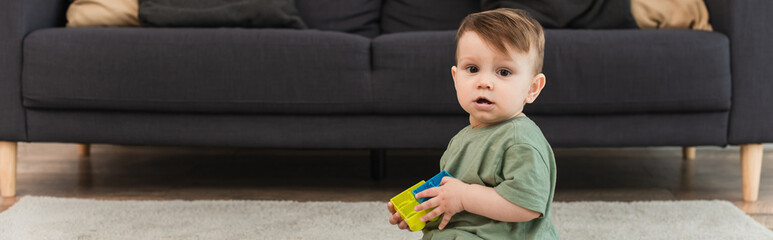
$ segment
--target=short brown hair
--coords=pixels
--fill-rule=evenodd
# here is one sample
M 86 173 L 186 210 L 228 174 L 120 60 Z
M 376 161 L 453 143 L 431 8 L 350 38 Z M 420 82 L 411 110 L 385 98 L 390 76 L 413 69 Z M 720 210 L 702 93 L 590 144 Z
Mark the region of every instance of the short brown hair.
M 463 34 L 469 31 L 475 32 L 486 42 L 497 50 L 503 53 L 507 53 L 507 48 L 511 47 L 518 51 L 525 53 L 530 52 L 532 45 L 536 51 L 535 68 L 535 74 L 541 72 L 543 63 L 545 39 L 542 26 L 524 10 L 519 9 L 499 8 L 500 9 L 491 10 L 468 15 L 462 22 L 456 35 L 457 43 Z

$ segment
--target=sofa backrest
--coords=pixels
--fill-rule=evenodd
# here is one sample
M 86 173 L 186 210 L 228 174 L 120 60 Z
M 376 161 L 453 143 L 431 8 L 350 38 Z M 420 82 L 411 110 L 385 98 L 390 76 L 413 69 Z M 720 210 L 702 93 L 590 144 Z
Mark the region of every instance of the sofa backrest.
M 309 27 L 315 29 L 345 32 L 350 33 L 357 34 L 368 37 L 374 37 L 380 34 L 379 20 L 381 15 L 382 0 L 296 0 L 296 6 L 301 16 Z
M 480 0 L 383 0 L 381 23 L 381 34 L 414 31 L 439 30 L 453 30 L 457 29 L 464 17 L 471 13 L 479 12 L 481 8 L 480 4 Z
M 315 29 L 345 32 L 370 37 L 374 37 L 381 34 L 415 31 L 440 30 L 456 30 L 463 19 L 468 14 L 481 11 L 480 0 L 296 0 L 296 5 L 299 13 L 309 27 Z

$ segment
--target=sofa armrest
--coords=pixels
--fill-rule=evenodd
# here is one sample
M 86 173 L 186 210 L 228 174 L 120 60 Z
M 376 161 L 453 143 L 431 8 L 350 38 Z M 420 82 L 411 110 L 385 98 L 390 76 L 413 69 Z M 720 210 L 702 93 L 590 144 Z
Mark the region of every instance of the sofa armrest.
M 773 142 L 773 106 L 768 104 L 773 104 L 773 16 L 773 1 L 767 0 L 706 0 L 710 21 L 716 31 L 726 34 L 730 40 L 730 47 L 732 82 L 732 104 L 730 116 L 730 127 L 728 135 L 728 143 L 733 144 L 739 144 Z
M 25 115 L 21 98 L 21 86 L 22 49 L 24 36 L 35 30 L 43 28 L 64 26 L 66 8 L 68 4 L 68 0 L 1 0 L 0 5 L 0 141 L 27 141 Z

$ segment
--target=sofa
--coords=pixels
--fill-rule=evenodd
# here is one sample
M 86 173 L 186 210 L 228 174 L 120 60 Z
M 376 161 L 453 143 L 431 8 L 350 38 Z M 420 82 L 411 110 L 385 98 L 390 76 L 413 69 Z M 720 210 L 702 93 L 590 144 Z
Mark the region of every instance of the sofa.
M 384 177 L 384 149 L 445 148 L 451 136 L 468 124 L 468 118 L 457 103 L 450 73 L 455 51 L 455 30 L 463 16 L 481 10 L 478 0 L 295 0 L 299 13 L 310 29 L 182 28 L 64 28 L 69 0 L 0 0 L 0 188 L 3 196 L 15 196 L 16 152 L 17 142 L 54 142 L 144 145 L 219 146 L 282 148 L 372 149 L 371 171 L 375 179 Z M 709 146 L 741 145 L 744 200 L 756 201 L 759 184 L 762 144 L 773 140 L 773 95 L 767 92 L 773 91 L 773 26 L 773 2 L 765 0 L 706 0 L 714 31 L 613 29 L 547 29 L 544 71 L 548 82 L 539 99 L 524 110 L 538 124 L 553 147 Z

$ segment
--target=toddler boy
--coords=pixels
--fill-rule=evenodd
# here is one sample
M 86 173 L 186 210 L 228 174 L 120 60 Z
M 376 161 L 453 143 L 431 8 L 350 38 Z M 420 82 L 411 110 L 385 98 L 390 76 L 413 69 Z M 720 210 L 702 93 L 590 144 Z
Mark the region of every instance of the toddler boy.
M 535 123 L 522 113 L 525 104 L 534 102 L 546 83 L 545 75 L 541 73 L 545 41 L 542 27 L 523 10 L 498 9 L 472 14 L 466 17 L 457 32 L 456 64 L 451 70 L 459 103 L 469 115 L 470 124 L 452 138 L 440 161 L 440 169 L 445 170 L 456 178 L 444 177 L 439 187 L 431 188 L 417 194 L 415 198 L 434 197 L 416 207 L 415 211 L 436 208 L 420 219 L 425 222 L 442 214 L 442 221 L 430 222 L 424 229 L 424 239 L 559 239 L 559 235 L 551 220 L 550 209 L 556 181 L 556 168 L 552 149 Z M 388 208 L 393 214 L 388 221 L 402 229 L 407 229 L 407 225 L 395 211 L 393 205 L 388 202 Z

